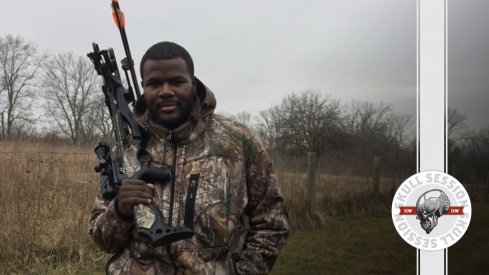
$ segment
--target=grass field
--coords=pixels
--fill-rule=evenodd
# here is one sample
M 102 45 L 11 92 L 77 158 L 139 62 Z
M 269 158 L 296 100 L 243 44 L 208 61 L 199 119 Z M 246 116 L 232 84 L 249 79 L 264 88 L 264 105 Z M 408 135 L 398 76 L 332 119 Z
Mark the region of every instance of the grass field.
M 361 218 L 328 225 L 316 230 L 293 231 L 286 248 L 280 257 L 274 269 L 272 274 L 393 274 L 415 274 L 416 251 L 400 239 L 394 229 L 390 218 Z
M 400 274 L 416 274 L 416 249 L 404 242 L 394 229 L 391 217 L 372 218 L 366 217 L 340 221 L 325 225 L 322 229 L 293 231 L 285 248 L 278 260 L 272 274 L 327 274 L 336 275 Z M 489 234 L 486 230 L 489 226 L 489 203 L 474 203 L 472 220 L 469 229 L 460 241 L 448 249 L 448 275 L 489 275 L 489 262 L 486 257 L 489 250 Z
M 98 190 L 98 177 L 93 171 L 95 156 L 90 150 L 12 143 L 0 146 L 0 199 L 0 274 L 103 274 L 103 268 L 109 256 L 97 250 L 87 233 L 90 213 L 94 197 Z M 389 214 L 391 194 L 401 179 L 382 179 L 380 189 L 383 196 L 373 199 L 369 196 L 371 188 L 368 178 L 345 176 L 320 175 L 316 193 L 318 217 L 312 218 L 305 214 L 305 175 L 298 173 L 279 173 L 289 212 L 293 231 L 275 266 L 273 274 L 415 274 L 416 251 L 404 242 L 395 231 Z M 449 274 L 488 274 L 489 263 L 486 259 L 489 248 L 489 234 L 486 233 L 489 221 L 489 203 L 475 203 L 473 207 L 473 219 L 466 236 L 449 251 Z M 487 188 L 468 188 L 469 194 L 479 201 L 487 201 Z
M 471 275 L 485 275 L 489 274 L 489 262 L 488 258 L 489 244 L 489 203 L 476 203 L 472 203 L 472 219 L 469 228 L 460 241 L 448 249 L 448 260 L 449 266 L 448 270 L 450 275 L 462 275 L 466 274 Z

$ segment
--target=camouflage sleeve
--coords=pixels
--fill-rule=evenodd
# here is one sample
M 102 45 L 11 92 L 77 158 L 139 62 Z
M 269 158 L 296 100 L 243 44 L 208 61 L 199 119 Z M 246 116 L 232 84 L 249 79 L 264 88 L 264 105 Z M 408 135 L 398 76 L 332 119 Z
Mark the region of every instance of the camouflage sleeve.
M 246 173 L 247 191 L 249 199 L 245 211 L 249 219 L 249 232 L 245 242 L 244 247 L 236 266 L 238 273 L 243 274 L 265 274 L 270 272 L 278 256 L 280 249 L 283 247 L 288 236 L 288 227 L 287 214 L 282 193 L 278 181 L 277 177 L 270 159 L 262 143 L 255 135 L 245 143 L 245 151 L 247 155 Z
M 99 192 L 96 198 L 92 212 L 89 233 L 97 245 L 103 250 L 109 253 L 116 253 L 123 249 L 128 244 L 133 221 L 121 216 L 118 212 L 115 205 L 116 201 L 115 199 L 111 201 L 104 200 Z

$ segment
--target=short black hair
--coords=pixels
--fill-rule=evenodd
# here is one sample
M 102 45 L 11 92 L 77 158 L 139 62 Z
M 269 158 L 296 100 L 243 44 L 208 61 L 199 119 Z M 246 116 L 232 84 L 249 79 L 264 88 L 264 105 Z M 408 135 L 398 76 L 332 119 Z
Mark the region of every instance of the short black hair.
M 165 42 L 160 42 L 155 44 L 148 49 L 143 56 L 140 63 L 140 70 L 141 78 L 143 78 L 143 67 L 145 62 L 149 59 L 156 60 L 167 59 L 171 59 L 180 57 L 184 60 L 187 66 L 188 71 L 191 77 L 195 76 L 194 75 L 194 68 L 193 61 L 190 55 L 186 49 L 179 45 L 173 42 L 163 41 Z

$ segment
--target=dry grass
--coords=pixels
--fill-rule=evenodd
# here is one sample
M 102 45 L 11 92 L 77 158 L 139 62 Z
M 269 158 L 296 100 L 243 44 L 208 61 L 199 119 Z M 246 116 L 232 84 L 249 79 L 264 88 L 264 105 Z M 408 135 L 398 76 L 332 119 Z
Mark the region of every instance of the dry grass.
M 0 210 L 0 225 L 2 229 L 0 233 L 0 274 L 39 274 L 49 270 L 60 273 L 73 274 L 85 268 L 106 260 L 98 259 L 104 255 L 97 253 L 87 233 L 91 204 L 98 189 L 98 179 L 92 168 L 96 158 L 92 154 L 72 148 L 47 148 L 51 152 L 45 152 L 46 148 L 30 144 L 16 145 L 2 144 L 0 155 Z
M 77 148 L 29 143 L 0 143 L 0 218 L 0 274 L 78 274 L 95 270 L 101 270 L 108 257 L 96 248 L 87 233 L 90 213 L 94 197 L 99 188 L 97 175 L 93 170 L 96 158 L 91 148 Z M 321 175 L 317 184 L 316 193 L 318 214 L 315 218 L 307 215 L 305 199 L 306 177 L 302 173 L 279 173 L 287 203 L 292 228 L 298 229 L 318 227 L 339 216 L 386 213 L 389 208 L 390 194 L 402 180 L 386 180 L 381 183 L 381 193 L 389 194 L 387 200 L 373 200 L 369 195 L 372 187 L 368 179 L 350 176 Z
M 320 227 L 333 218 L 349 216 L 347 217 L 363 216 L 366 214 L 377 216 L 387 213 L 390 209 L 390 202 L 395 191 L 402 181 L 402 179 L 381 179 L 379 191 L 381 195 L 375 198 L 371 195 L 373 187 L 371 179 L 363 177 L 339 175 L 329 175 L 321 174 L 316 185 L 316 201 L 317 217 L 311 217 L 308 213 L 306 200 L 307 180 L 305 174 L 297 173 L 278 173 L 280 178 L 288 210 L 292 228 L 300 229 Z

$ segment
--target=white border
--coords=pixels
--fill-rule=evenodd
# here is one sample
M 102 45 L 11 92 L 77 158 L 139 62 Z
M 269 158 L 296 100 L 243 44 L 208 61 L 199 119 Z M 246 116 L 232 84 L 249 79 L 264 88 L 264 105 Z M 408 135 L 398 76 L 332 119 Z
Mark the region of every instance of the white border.
M 417 0 L 417 108 L 417 172 L 428 170 L 434 170 L 446 172 L 446 113 L 447 109 L 446 98 L 446 11 L 447 4 L 445 0 Z M 447 275 L 447 249 L 439 251 L 431 251 L 417 250 L 417 275 L 423 275 L 442 274 Z

